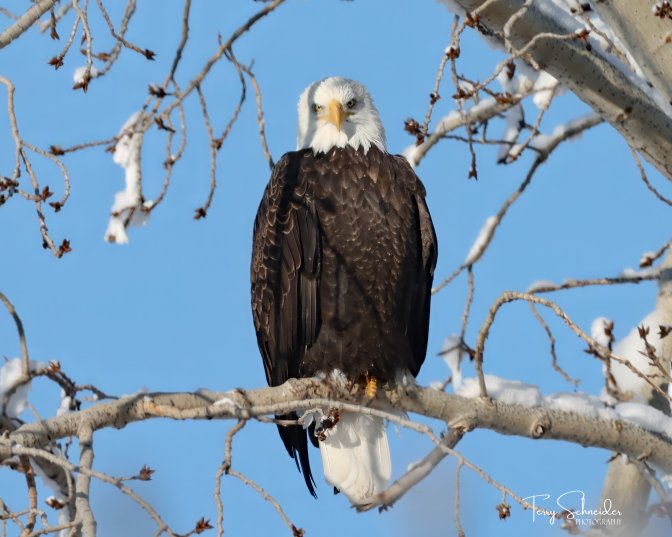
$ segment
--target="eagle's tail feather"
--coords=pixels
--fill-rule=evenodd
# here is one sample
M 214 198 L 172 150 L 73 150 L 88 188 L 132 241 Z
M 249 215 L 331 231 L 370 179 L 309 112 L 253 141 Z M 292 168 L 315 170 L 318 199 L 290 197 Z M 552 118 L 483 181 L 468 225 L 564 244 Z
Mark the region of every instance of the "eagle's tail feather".
M 311 495 L 316 498 L 315 483 L 312 474 L 309 461 L 307 435 L 302 426 L 298 425 L 294 425 L 284 426 L 278 425 L 279 432 L 288 453 L 295 461 L 298 469 L 303 475 L 307 487 Z M 276 418 L 289 420 L 298 418 L 294 412 L 290 414 L 276 416 Z
M 367 503 L 367 499 L 383 490 L 391 478 L 391 462 L 385 422 L 381 417 L 364 415 L 360 413 L 341 412 L 337 425 L 330 430 L 325 439 L 319 442 L 326 481 L 341 491 L 355 505 Z

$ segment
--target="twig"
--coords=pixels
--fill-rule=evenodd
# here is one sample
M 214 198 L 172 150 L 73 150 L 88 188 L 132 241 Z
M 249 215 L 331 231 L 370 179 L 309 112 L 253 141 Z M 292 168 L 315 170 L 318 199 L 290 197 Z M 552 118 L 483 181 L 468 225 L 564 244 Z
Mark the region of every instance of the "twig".
M 14 140 L 14 167 L 12 173 L 12 181 L 16 183 L 20 173 L 20 167 L 22 140 L 19 133 L 18 124 L 16 117 L 14 105 L 14 97 L 15 87 L 10 80 L 0 75 L 0 83 L 4 85 L 7 90 L 7 108 L 11 131 L 13 142 Z
M 57 201 L 48 203 L 57 212 L 63 207 L 69 198 L 71 185 L 69 173 L 68 173 L 67 169 L 60 159 L 58 159 L 55 155 L 25 141 L 23 141 L 23 145 L 28 149 L 39 155 L 52 161 L 59 169 L 63 178 L 64 190 L 62 197 Z
M 167 80 L 173 80 L 178 66 L 181 60 L 183 52 L 187 42 L 189 34 L 189 19 L 191 4 L 191 0 L 185 0 L 185 3 L 183 11 L 182 24 L 181 39 L 175 54 L 171 68 L 166 82 L 163 87 L 167 87 Z
M 647 273 L 630 276 L 604 277 L 602 278 L 586 279 L 582 280 L 570 279 L 565 280 L 562 284 L 545 284 L 532 287 L 527 291 L 534 294 L 546 293 L 592 286 L 607 286 L 619 284 L 638 284 L 645 281 L 657 280 L 660 274 L 656 271 Z
M 164 120 L 167 133 L 166 140 L 166 157 L 164 162 L 164 166 L 166 170 L 163 183 L 162 188 L 159 194 L 148 207 L 143 207 L 143 210 L 150 212 L 163 202 L 169 188 L 173 170 L 175 165 L 183 156 L 187 144 L 186 118 L 184 108 L 182 104 L 178 108 L 178 113 L 180 120 L 180 145 L 174 154 L 172 150 L 172 145 L 175 133 L 170 115 L 162 116 L 162 122 Z M 181 89 L 173 79 L 171 82 L 177 95 Z
M 203 118 L 207 133 L 209 142 L 210 160 L 210 187 L 208 195 L 204 204 L 196 210 L 196 214 L 195 219 L 199 219 L 206 216 L 211 204 L 217 184 L 216 176 L 217 160 L 217 147 L 207 107 L 206 101 L 200 86 L 196 88 L 200 104 Z
M 558 85 L 556 84 L 549 90 L 544 89 L 543 91 L 551 91 L 551 96 L 546 100 L 545 100 L 540 108 L 535 121 L 527 138 L 521 145 L 514 145 L 509 151 L 506 162 L 510 163 L 518 159 L 521 155 L 530 145 L 532 143 L 539 132 L 540 125 L 543 118 L 551 103 Z
M 631 153 L 640 173 L 641 178 L 649 190 L 661 201 L 665 203 L 670 206 L 672 206 L 672 200 L 665 197 L 652 185 L 648 179 L 647 175 L 642 163 L 637 154 L 636 150 L 631 146 L 630 147 Z
M 428 109 L 423 124 L 417 137 L 416 145 L 420 145 L 424 140 L 427 135 L 431 118 L 435 105 L 440 98 L 439 88 L 442 80 L 446 64 L 450 60 L 454 61 L 460 54 L 459 41 L 459 36 L 457 33 L 457 25 L 460 17 L 455 16 L 453 22 L 451 34 L 451 44 L 445 52 L 438 67 L 433 89 L 431 94 Z
M 229 469 L 228 474 L 240 480 L 248 486 L 249 486 L 257 492 L 267 501 L 272 505 L 283 521 L 291 531 L 293 536 L 297 537 L 303 535 L 303 530 L 294 525 L 289 519 L 278 502 L 254 481 L 241 473 L 232 469 Z
M 43 247 L 51 250 L 55 257 L 59 258 L 70 250 L 69 243 L 65 240 L 63 244 L 67 244 L 67 248 L 61 247 L 57 247 L 49 234 L 45 216 L 42 211 L 42 198 L 40 192 L 38 181 L 31 164 L 23 150 L 21 150 L 20 155 L 26 170 L 28 174 L 35 193 L 35 197 L 34 201 L 40 230 L 43 241 Z
M 15 323 L 18 333 L 22 357 L 22 376 L 28 379 L 30 376 L 30 361 L 24 328 L 23 329 L 23 324 L 11 301 L 0 290 L 0 301 L 2 301 Z
M 92 53 L 92 42 L 93 40 L 88 20 L 88 4 L 89 0 L 85 0 L 84 9 L 79 8 L 78 0 L 72 0 L 72 4 L 78 16 L 79 20 L 81 20 L 86 41 L 86 67 L 82 77 L 82 89 L 87 90 L 89 81 L 90 81 L 92 76 L 91 74 L 93 66 Z
M 475 289 L 473 269 L 473 265 L 469 265 L 467 269 L 468 279 L 468 290 L 462 317 L 460 336 L 460 345 L 464 344 L 467 326 L 470 314 L 470 311 L 473 300 Z
M 77 14 L 68 37 L 64 46 L 60 53 L 52 58 L 48 63 L 56 69 L 58 69 L 63 65 L 63 61 L 67 54 L 73 42 L 75 37 L 81 20 L 79 14 Z M 72 3 L 68 5 L 72 8 Z
M 450 58 L 451 62 L 451 73 L 456 92 L 455 98 L 457 103 L 458 115 L 464 121 L 467 137 L 467 144 L 471 158 L 470 168 L 467 177 L 477 179 L 476 155 L 473 145 L 473 130 L 470 123 L 466 119 L 466 115 L 463 108 L 463 92 L 462 87 L 459 81 L 459 77 L 457 72 L 456 55 L 452 55 Z M 478 7 L 481 8 L 491 0 L 487 0 L 484 5 Z M 476 99 L 478 94 L 473 94 Z M 455 28 L 455 23 L 453 26 L 453 33 Z M 467 20 L 465 17 L 465 24 Z M 464 27 L 463 23 L 462 30 Z
M 669 249 L 672 244 L 672 239 L 661 246 L 657 251 L 650 253 L 645 254 L 639 261 L 640 267 L 650 267 L 654 263 Z M 661 267 L 661 271 L 662 269 L 665 267 Z
M 150 60 L 154 59 L 154 53 L 148 49 L 142 49 L 124 39 L 129 23 L 136 9 L 136 0 L 128 0 L 121 22 L 119 32 L 117 33 L 107 11 L 104 6 L 102 0 L 96 0 L 98 6 L 107 24 L 112 36 L 116 41 L 115 45 L 112 50 L 107 56 L 105 66 L 99 70 L 97 77 L 102 77 L 108 72 L 116 61 L 120 54 L 122 46 L 138 53 Z
M 246 98 L 247 88 L 244 74 L 243 73 L 242 65 L 237 60 L 233 52 L 233 48 L 225 54 L 228 60 L 232 62 L 237 72 L 241 86 L 241 95 L 232 116 L 221 134 L 217 139 L 218 146 L 220 147 L 227 138 L 241 111 Z
M 601 37 L 606 43 L 605 51 L 614 55 L 625 64 L 626 64 L 635 72 L 635 67 L 626 54 L 601 30 L 595 25 L 582 7 L 578 1 L 580 9 L 575 16 L 580 16 L 583 21 L 588 27 L 591 33 L 593 33 Z
M 447 286 L 458 276 L 459 276 L 464 269 L 468 266 L 464 264 L 454 270 L 448 277 L 443 280 L 436 286 L 432 288 L 431 293 L 433 295 L 437 293 Z
M 84 474 L 90 478 L 94 478 L 106 483 L 113 485 L 124 494 L 128 496 L 147 512 L 157 525 L 159 529 L 157 531 L 168 533 L 172 537 L 178 537 L 163 520 L 150 503 L 141 498 L 135 491 L 125 485 L 122 479 L 112 477 L 100 472 L 87 467 L 77 466 L 65 459 L 57 457 L 45 450 L 16 445 L 11 450 L 16 454 L 24 454 L 34 458 L 44 459 L 63 468 L 65 470 L 77 473 Z
M 6 8 L 4 7 L 0 7 L 0 13 L 11 19 L 16 20 L 18 20 L 19 16 L 13 13 Z
M 118 140 L 117 136 L 110 138 L 101 140 L 97 140 L 74 145 L 69 147 L 64 148 L 55 144 L 50 147 L 50 153 L 58 155 L 62 155 L 94 147 L 105 146 L 110 146 L 111 144 L 115 144 Z
M 443 118 L 437 125 L 432 133 L 428 135 L 423 143 L 416 147 L 412 155 L 412 164 L 417 166 L 433 146 L 437 144 L 446 134 L 460 127 L 478 123 L 495 116 L 519 104 L 522 99 L 533 92 L 531 83 L 530 85 L 511 97 L 510 101 L 500 102 L 493 98 L 489 101 L 480 103 L 478 107 L 475 106 L 465 110 L 463 114 L 455 114 Z
M 262 150 L 271 170 L 274 168 L 274 162 L 269 150 L 265 133 L 265 123 L 263 111 L 261 91 L 257 80 L 250 67 L 244 65 L 240 65 L 241 69 L 250 77 L 255 94 L 255 98 L 257 110 L 257 119 Z M 231 55 L 233 59 L 233 53 Z
M 487 390 L 483 370 L 483 356 L 486 340 L 497 313 L 504 304 L 521 300 L 545 306 L 552 310 L 555 314 L 563 320 L 572 331 L 598 353 L 598 357 L 603 361 L 611 359 L 625 366 L 638 377 L 643 380 L 666 399 L 672 401 L 672 397 L 645 374 L 638 369 L 628 360 L 616 355 L 580 329 L 558 305 L 551 301 L 539 297 L 530 293 L 510 292 L 503 293 L 493 304 L 490 309 L 487 317 L 480 330 L 478 335 L 474 361 L 478 376 L 478 381 L 481 397 L 487 398 Z
M 138 53 L 144 56 L 148 59 L 153 59 L 153 54 L 147 49 L 143 49 L 127 41 L 124 37 L 129 23 L 136 8 L 136 0 L 128 0 L 122 20 L 119 32 L 116 31 L 109 15 L 102 1 L 103 0 L 95 0 L 98 6 L 112 36 L 117 42 L 115 49 L 122 46 Z M 119 52 L 113 52 L 111 55 L 118 56 Z
M 568 382 L 572 384 L 576 387 L 579 383 L 579 379 L 574 379 L 568 375 L 560 365 L 559 366 L 556 350 L 556 340 L 550 328 L 533 303 L 529 303 L 529 306 L 533 314 L 544 330 L 548 338 L 550 347 L 550 351 L 552 359 L 552 367 L 557 372 Z
M 0 76 L 0 81 L 7 89 L 7 107 L 14 146 L 14 156 L 15 162 L 11 179 L 12 185 L 17 186 L 22 162 L 29 176 L 34 194 L 18 192 L 25 198 L 35 202 L 36 210 L 44 247 L 49 248 L 57 258 L 70 251 L 69 242 L 65 240 L 60 247 L 56 247 L 49 234 L 42 208 L 42 203 L 50 194 L 47 188 L 41 191 L 31 164 L 23 147 L 34 151 L 38 149 L 23 140 L 20 136 L 14 106 L 14 94 L 15 88 L 12 82 L 7 78 Z M 64 198 L 66 199 L 69 192 L 69 178 L 66 171 L 64 178 L 66 184 Z M 53 155 L 48 157 L 58 164 L 62 172 L 65 168 Z M 45 157 L 45 152 L 38 152 Z
M 219 45 L 218 49 L 206 63 L 199 73 L 192 79 L 184 91 L 169 104 L 164 111 L 164 114 L 168 114 L 176 107 L 193 91 L 200 85 L 208 74 L 210 70 L 221 58 L 227 50 L 229 50 L 238 38 L 245 33 L 259 20 L 273 11 L 286 0 L 273 0 L 249 19 L 231 35 L 227 41 Z

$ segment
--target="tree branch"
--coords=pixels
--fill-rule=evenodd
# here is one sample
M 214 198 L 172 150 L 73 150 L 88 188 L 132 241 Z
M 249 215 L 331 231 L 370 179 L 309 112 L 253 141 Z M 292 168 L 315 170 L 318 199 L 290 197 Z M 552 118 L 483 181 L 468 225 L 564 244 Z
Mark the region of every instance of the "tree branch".
M 672 440 L 657 432 L 649 431 L 633 423 L 580 414 L 551 407 L 529 407 L 481 398 L 468 398 L 418 386 L 412 386 L 389 392 L 387 402 L 374 401 L 371 408 L 352 403 L 346 393 L 335 393 L 333 387 L 312 379 L 293 379 L 280 386 L 246 391 L 239 390 L 223 393 L 212 392 L 140 394 L 93 406 L 84 410 L 25 425 L 0 439 L 0 462 L 12 456 L 14 446 L 41 447 L 66 436 L 76 436 L 84 426 L 90 426 L 93 431 L 109 427 L 122 428 L 130 423 L 158 417 L 177 419 L 250 419 L 293 410 L 306 410 L 317 407 L 331 407 L 382 415 L 378 408 L 389 408 L 390 403 L 396 408 L 443 421 L 451 428 L 484 428 L 504 434 L 536 439 L 542 438 L 568 441 L 585 446 L 597 447 L 619 452 L 635 458 L 646 457 L 649 462 L 672 474 Z
M 15 23 L 0 34 L 0 49 L 5 47 L 31 27 L 42 15 L 52 8 L 56 1 L 57 0 L 42 0 L 30 8 L 21 16 L 17 19 Z

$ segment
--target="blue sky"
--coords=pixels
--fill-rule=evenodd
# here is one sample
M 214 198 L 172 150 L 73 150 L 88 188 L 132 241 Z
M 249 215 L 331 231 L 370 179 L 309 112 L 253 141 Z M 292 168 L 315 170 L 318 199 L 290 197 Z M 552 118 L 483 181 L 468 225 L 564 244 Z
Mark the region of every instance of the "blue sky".
M 249 262 L 253 216 L 269 174 L 259 143 L 251 87 L 248 102 L 218 157 L 218 191 L 206 220 L 193 221 L 193 212 L 207 197 L 210 167 L 207 138 L 196 99 L 187 101 L 188 144 L 186 157 L 176 166 L 169 195 L 145 228 L 132 228 L 126 247 L 102 241 L 115 191 L 123 189 L 123 172 L 101 148 L 64 157 L 72 178 L 72 197 L 60 214 L 48 213 L 50 231 L 57 242 L 68 237 L 74 251 L 59 261 L 43 250 L 32 204 L 15 198 L 0 208 L 0 289 L 14 302 L 26 328 L 32 358 L 43 361 L 58 359 L 71 378 L 121 396 L 145 388 L 151 391 L 223 390 L 263 386 L 264 378 L 249 311 Z M 235 52 L 242 62 L 252 61 L 263 93 L 269 147 L 275 159 L 295 146 L 297 97 L 310 82 L 333 74 L 351 77 L 364 83 L 373 95 L 387 130 L 389 151 L 399 153 L 413 141 L 402 129 L 406 117 L 423 118 L 439 61 L 449 40 L 453 16 L 437 1 L 290 0 L 239 40 Z M 492 301 L 505 289 L 525 290 L 534 280 L 615 275 L 669 239 L 665 208 L 644 188 L 625 142 L 604 124 L 586 133 L 580 141 L 562 145 L 538 171 L 528 191 L 511 209 L 483 261 L 476 268 L 476 293 L 467 337 L 472 343 Z M 70 144 L 112 136 L 145 99 L 148 84 L 163 81 L 179 39 L 182 2 L 167 0 L 161 3 L 141 2 L 127 38 L 158 53 L 155 63 L 127 51 L 105 79 L 93 81 L 87 94 L 71 91 L 73 70 L 85 62 L 75 47 L 57 73 L 45 63 L 63 46 L 32 29 L 0 54 L 0 73 L 15 82 L 17 115 L 23 137 L 36 145 Z M 233 466 L 256 480 L 281 502 L 291 520 L 312 535 L 370 534 L 443 536 L 453 534 L 454 461 L 447 459 L 388 513 L 356 515 L 342 496 L 334 497 L 319 475 L 319 457 L 313 454 L 320 500 L 311 499 L 272 426 L 251 423 L 235 438 Z M 214 475 L 221 461 L 228 422 L 188 423 L 155 420 L 95 435 L 96 469 L 115 475 L 133 475 L 144 463 L 157 470 L 151 482 L 132 484 L 179 532 L 187 532 L 201 516 L 215 520 Z M 479 150 L 479 181 L 467 180 L 469 156 L 465 146 L 445 141 L 434 149 L 417 170 L 426 187 L 440 245 L 437 279 L 442 279 L 463 261 L 483 222 L 523 180 L 530 157 L 508 167 L 495 165 L 496 147 Z M 553 441 L 537 442 L 475 430 L 458 445 L 465 456 L 522 496 L 584 489 L 588 503 L 597 502 L 608 453 Z M 489 337 L 485 372 L 540 385 L 545 394 L 573 389 L 550 368 L 547 340 L 525 304 L 506 305 Z M 567 292 L 554 298 L 585 328 L 599 314 L 615 319 L 617 336 L 622 336 L 655 306 L 655 284 Z M 502 495 L 465 469 L 461 476 L 463 524 L 467 535 L 562 535 L 560 530 L 514 506 L 511 519 L 499 522 L 495 508 Z M 249 0 L 194 2 L 189 45 L 177 75 L 183 87 L 215 49 L 217 32 L 226 37 L 261 6 Z M 234 478 L 223 481 L 225 527 L 229 535 L 288 534 L 270 505 Z M 445 336 L 458 331 L 467 287 L 464 275 L 434 298 L 428 355 L 418 380 L 424 384 L 447 377 L 446 365 L 435 356 Z M 95 482 L 92 494 L 101 536 L 151 534 L 154 524 L 139 508 L 108 485 Z M 600 366 L 582 351 L 582 343 L 547 314 L 557 337 L 561 363 L 589 394 L 600 392 Z M 225 61 L 217 65 L 203 86 L 216 130 L 223 129 L 240 95 L 237 75 Z M 473 79 L 484 79 L 500 57 L 468 30 L 462 41 L 462 66 Z M 396 476 L 431 449 L 428 440 L 406 431 L 390 435 Z M 146 197 L 158 194 L 163 178 L 163 137 L 151 134 L 142 153 Z M 588 109 L 571 95 L 562 95 L 542 123 L 546 131 Z M 24 505 L 24 482 L 0 467 L 0 495 L 13 509 Z M 53 415 L 60 395 L 52 384 L 38 380 L 33 385 L 32 401 L 43 416 Z M 0 354 L 13 358 L 20 353 L 13 323 L 4 313 L 0 317 Z M 0 113 L 0 174 L 10 175 L 13 158 L 7 116 Z M 63 185 L 53 165 L 36 159 L 38 172 L 58 195 Z M 98 15 L 92 19 L 95 50 L 108 50 L 112 44 Z M 450 80 L 445 79 L 434 119 L 454 108 Z M 110 10 L 119 21 L 121 7 Z

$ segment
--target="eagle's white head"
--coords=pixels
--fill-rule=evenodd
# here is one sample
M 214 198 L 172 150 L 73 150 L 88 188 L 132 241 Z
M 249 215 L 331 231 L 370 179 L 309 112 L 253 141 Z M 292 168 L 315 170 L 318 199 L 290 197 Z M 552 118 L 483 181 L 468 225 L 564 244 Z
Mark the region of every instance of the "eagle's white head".
M 312 84 L 301 94 L 298 105 L 298 126 L 297 149 L 312 148 L 315 153 L 327 152 L 334 147 L 344 148 L 347 144 L 355 149 L 362 148 L 366 154 L 373 144 L 385 152 L 385 133 L 377 110 L 367 90 L 358 82 L 340 77 L 330 77 Z

